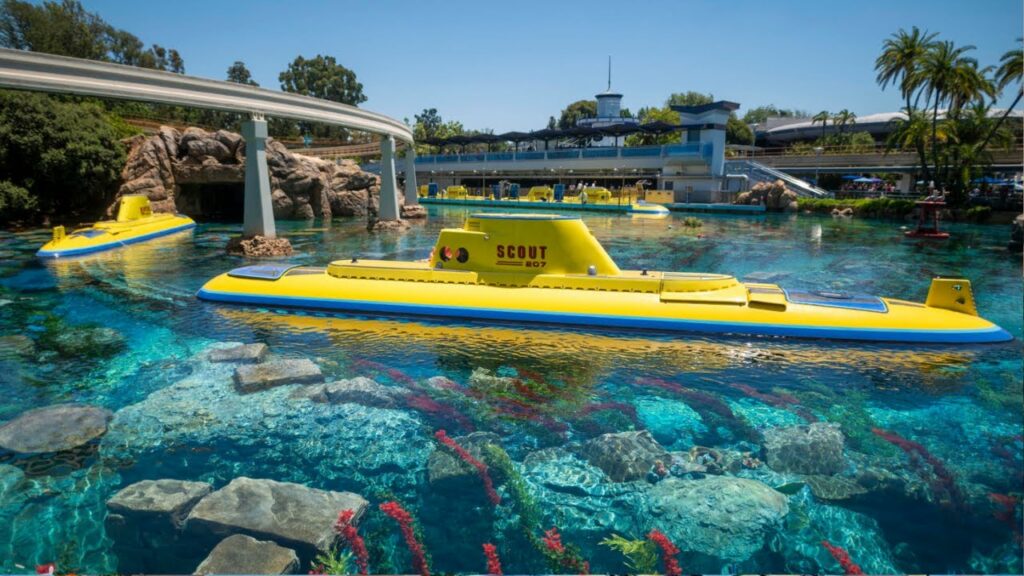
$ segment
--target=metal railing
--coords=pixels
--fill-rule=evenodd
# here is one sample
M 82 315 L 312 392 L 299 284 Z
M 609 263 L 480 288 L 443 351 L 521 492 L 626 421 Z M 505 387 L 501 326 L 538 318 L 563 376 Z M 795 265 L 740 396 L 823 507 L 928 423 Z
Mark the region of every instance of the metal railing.
M 829 192 L 800 179 L 752 160 L 744 159 L 740 160 L 726 160 L 725 165 L 726 175 L 735 175 L 742 174 L 748 177 L 751 184 L 758 182 L 771 182 L 777 180 L 781 180 L 800 197 L 826 198 L 832 196 Z
M 428 164 L 541 160 L 570 160 L 600 158 L 634 158 L 638 157 L 699 158 L 709 163 L 714 151 L 714 145 L 708 141 L 660 146 L 633 147 L 583 148 L 487 153 L 443 154 L 417 156 L 416 164 Z

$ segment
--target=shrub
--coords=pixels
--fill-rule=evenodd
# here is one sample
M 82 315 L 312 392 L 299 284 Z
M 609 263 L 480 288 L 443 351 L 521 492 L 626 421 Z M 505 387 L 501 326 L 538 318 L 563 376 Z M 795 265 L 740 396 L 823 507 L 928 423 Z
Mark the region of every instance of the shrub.
M 852 208 L 856 216 L 871 217 L 904 217 L 912 212 L 915 205 L 913 201 L 900 199 L 880 198 L 844 200 L 828 199 L 808 199 L 802 198 L 797 201 L 799 210 L 828 214 L 834 209 Z
M 990 218 L 992 211 L 991 207 L 987 206 L 975 206 L 970 208 L 966 212 L 966 217 L 968 221 L 976 223 L 981 223 L 986 221 Z
M 0 171 L 6 182 L 0 189 L 0 221 L 45 215 L 58 215 L 62 218 L 82 218 L 98 216 L 117 190 L 126 153 L 120 138 L 125 131 L 122 126 L 112 127 L 108 116 L 98 104 L 68 102 L 40 94 L 0 91 Z

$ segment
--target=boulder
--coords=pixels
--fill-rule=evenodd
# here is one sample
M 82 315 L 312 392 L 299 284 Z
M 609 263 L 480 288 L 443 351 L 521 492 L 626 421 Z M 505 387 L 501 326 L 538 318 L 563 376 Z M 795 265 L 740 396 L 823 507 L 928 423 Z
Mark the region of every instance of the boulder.
M 809 475 L 804 477 L 805 481 L 810 488 L 815 497 L 824 500 L 838 501 L 846 500 L 859 495 L 866 494 L 868 490 L 853 480 L 841 476 Z
M 258 235 L 251 238 L 240 237 L 234 237 L 229 240 L 227 247 L 227 252 L 232 255 L 256 258 L 261 257 L 275 257 L 291 255 L 293 251 L 290 242 L 285 238 L 280 237 L 270 238 Z
M 736 199 L 735 203 L 742 204 L 764 205 L 770 211 L 795 211 L 797 207 L 798 195 L 787 188 L 782 180 L 777 180 L 773 182 L 759 182 L 753 185 L 750 191 L 739 194 Z
M 234 373 L 234 381 L 236 390 L 241 393 L 251 393 L 286 384 L 306 384 L 322 382 L 324 378 L 320 369 L 316 364 L 307 359 L 284 359 L 264 363 L 239 366 Z
M 271 196 L 272 207 L 275 219 L 286 219 L 291 218 L 294 207 L 294 202 L 291 197 L 286 194 L 283 190 L 277 189 L 273 189 Z
M 187 515 L 199 500 L 212 491 L 212 486 L 207 483 L 165 479 L 160 480 L 144 480 L 128 486 L 116 493 L 106 504 L 108 511 L 122 517 L 126 525 L 132 526 L 134 531 L 143 532 L 142 526 L 146 524 L 164 524 L 177 529 L 181 528 Z
M 812 423 L 814 424 L 769 429 L 763 434 L 767 465 L 777 471 L 813 475 L 832 475 L 842 471 L 848 466 L 843 454 L 844 446 L 844 439 L 838 425 L 830 423 Z
M 656 461 L 668 462 L 671 456 L 653 437 L 649 431 L 642 430 L 617 433 L 607 433 L 590 440 L 582 447 L 582 454 L 590 463 L 599 468 L 614 482 L 622 482 L 643 479 Z
M 31 356 L 35 351 L 35 344 L 33 340 L 25 335 L 17 334 L 11 335 L 0 336 L 0 359 Z
M 427 211 L 425 207 L 419 204 L 409 205 L 405 205 L 403 204 L 400 209 L 400 214 L 402 218 L 409 219 L 421 219 L 427 217 Z
M 250 344 L 243 344 L 226 348 L 220 348 L 209 351 L 209 359 L 212 362 L 258 363 L 263 361 L 268 351 L 266 344 L 260 343 L 254 343 Z
M 245 534 L 261 540 L 269 540 L 296 550 L 303 559 L 309 559 L 319 552 L 328 551 L 336 540 L 333 525 L 340 511 L 349 509 L 354 511 L 354 523 L 360 520 L 369 504 L 361 495 L 348 492 L 324 491 L 293 483 L 240 477 L 232 480 L 229 484 L 205 497 L 192 509 L 186 521 L 185 531 L 197 537 L 223 538 L 235 534 Z
M 429 455 L 427 465 L 427 479 L 433 489 L 447 490 L 453 492 L 457 492 L 472 486 L 479 487 L 478 471 L 460 458 L 449 448 L 438 445 Z M 465 436 L 456 437 L 452 439 L 461 446 L 475 458 L 483 463 L 486 459 L 484 448 L 488 445 L 500 446 L 500 438 L 495 434 L 488 432 L 475 432 Z
M 408 229 L 410 225 L 405 221 L 400 219 L 394 220 L 371 219 L 368 225 L 368 230 L 372 232 L 400 232 Z
M 294 550 L 280 546 L 272 542 L 260 541 L 242 534 L 236 534 L 226 538 L 219 543 L 193 572 L 198 575 L 213 574 L 293 574 L 299 569 L 299 560 Z
M 39 454 L 65 451 L 84 445 L 101 436 L 107 431 L 107 426 L 113 415 L 110 411 L 96 406 L 73 404 L 62 404 L 31 410 L 0 427 L 0 448 L 14 452 L 25 454 Z
M 126 340 L 120 333 L 112 328 L 97 326 L 69 326 L 59 330 L 55 335 L 46 338 L 45 343 L 51 348 L 65 356 L 98 357 L 109 357 L 123 350 L 126 346 Z
M 743 478 L 723 476 L 708 476 L 700 479 L 686 479 L 668 478 L 654 485 L 650 491 L 651 525 L 660 528 L 680 549 L 704 553 L 729 562 L 742 562 L 762 548 L 769 533 L 776 529 L 789 510 L 786 497 L 763 483 Z
M 291 397 L 305 397 L 317 402 L 326 402 L 338 404 L 345 403 L 353 403 L 371 407 L 384 408 L 392 408 L 396 406 L 396 400 L 407 392 L 403 389 L 383 386 L 366 377 L 358 377 L 350 379 L 342 380 L 320 385 L 303 387 L 306 389 L 296 391 Z

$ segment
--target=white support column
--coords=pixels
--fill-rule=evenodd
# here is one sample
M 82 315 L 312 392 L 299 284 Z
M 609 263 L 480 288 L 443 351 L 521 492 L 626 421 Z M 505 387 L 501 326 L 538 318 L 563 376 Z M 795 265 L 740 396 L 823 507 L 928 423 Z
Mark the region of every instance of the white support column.
M 396 172 L 394 158 L 394 138 L 389 135 L 381 139 L 381 177 L 379 211 L 378 216 L 380 220 L 400 220 L 397 192 Z
M 410 206 L 418 204 L 418 197 L 415 164 L 416 153 L 414 144 L 409 144 L 406 149 L 405 162 L 405 205 Z
M 250 238 L 257 235 L 271 238 L 276 237 L 276 233 L 272 207 L 269 172 L 266 160 L 265 144 L 268 133 L 267 124 L 261 115 L 255 115 L 242 125 L 242 133 L 246 143 L 246 155 L 243 236 Z

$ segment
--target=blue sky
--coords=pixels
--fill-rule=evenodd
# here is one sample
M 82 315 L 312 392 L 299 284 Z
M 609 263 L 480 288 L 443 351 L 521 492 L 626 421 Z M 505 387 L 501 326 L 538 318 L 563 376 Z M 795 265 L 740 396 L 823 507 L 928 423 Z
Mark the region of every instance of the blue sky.
M 368 100 L 361 106 L 402 119 L 434 106 L 445 119 L 461 120 L 467 128 L 491 128 L 497 131 L 540 129 L 569 102 L 589 97 L 605 88 L 607 56 L 613 58 L 613 87 L 624 94 L 623 105 L 632 109 L 661 104 L 671 92 L 694 90 L 741 103 L 741 111 L 768 103 L 811 111 L 849 109 L 860 115 L 899 109 L 899 95 L 890 88 L 883 93 L 874 82 L 873 62 L 884 39 L 899 28 L 918 25 L 954 42 L 978 46 L 974 54 L 983 65 L 993 64 L 1022 35 L 1022 0 L 816 0 L 734 0 L 727 2 L 704 0 L 510 0 L 347 0 L 177 0 L 173 1 L 83 0 L 83 4 L 112 24 L 132 32 L 145 41 L 179 49 L 189 74 L 221 80 L 232 61 L 243 60 L 263 87 L 279 89 L 278 75 L 296 55 L 328 54 L 356 72 Z

